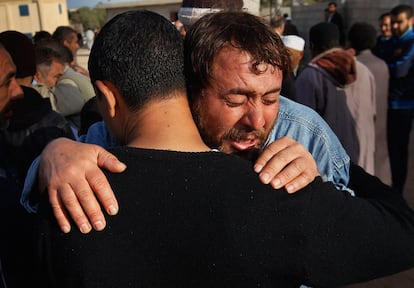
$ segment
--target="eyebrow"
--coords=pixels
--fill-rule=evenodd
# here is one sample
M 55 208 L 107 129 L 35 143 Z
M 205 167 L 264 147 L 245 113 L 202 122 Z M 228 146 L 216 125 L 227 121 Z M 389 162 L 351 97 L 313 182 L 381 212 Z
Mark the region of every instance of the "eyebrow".
M 12 71 L 8 73 L 5 77 L 3 81 L 3 82 L 0 83 L 0 87 L 4 86 L 7 82 L 16 76 L 16 71 Z
M 230 89 L 227 94 L 233 94 L 248 95 L 253 93 L 255 91 L 249 90 L 238 88 L 232 88 L 234 89 Z M 281 87 L 279 87 L 270 90 L 264 93 L 263 96 L 268 94 L 277 93 L 281 91 Z

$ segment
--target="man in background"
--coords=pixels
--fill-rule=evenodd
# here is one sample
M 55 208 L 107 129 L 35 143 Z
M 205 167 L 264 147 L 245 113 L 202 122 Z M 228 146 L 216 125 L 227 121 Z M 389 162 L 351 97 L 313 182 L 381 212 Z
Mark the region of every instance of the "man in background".
M 408 149 L 410 141 L 410 136 L 414 114 L 414 33 L 412 28 L 413 22 L 413 10 L 411 6 L 402 4 L 395 7 L 391 10 L 392 38 L 392 49 L 391 56 L 385 59 L 389 68 L 390 76 L 389 95 L 388 118 L 388 143 L 392 177 L 392 185 L 399 193 L 403 192 L 407 176 L 408 158 Z
M 76 59 L 77 51 L 79 50 L 80 46 L 78 40 L 78 33 L 72 28 L 68 26 L 58 26 L 54 32 L 53 31 L 52 38 L 53 38 L 63 45 L 67 47 L 71 52 L 75 61 L 71 66 L 74 70 L 88 77 L 89 77 L 89 72 L 85 69 L 76 63 Z
M 387 140 L 387 121 L 388 99 L 389 73 L 386 63 L 381 59 L 375 56 L 370 50 L 376 45 L 376 29 L 370 24 L 363 22 L 357 22 L 352 25 L 348 33 L 348 44 L 355 50 L 357 60 L 366 65 L 373 75 L 375 80 L 375 99 L 376 105 L 375 128 L 375 171 L 374 175 L 381 179 L 386 184 L 391 185 L 391 174 Z
M 311 27 L 309 34 L 310 47 L 313 58 L 309 64 L 305 67 L 296 80 L 296 84 L 298 91 L 298 102 L 306 105 L 317 111 L 326 121 L 338 137 L 353 162 L 358 164 L 368 172 L 374 174 L 375 128 L 374 120 L 375 114 L 375 82 L 372 74 L 365 65 L 354 59 L 354 54 L 340 47 L 339 42 L 339 31 L 334 24 L 322 22 Z
M 326 22 L 334 24 L 337 26 L 339 33 L 339 44 L 343 47 L 345 47 L 345 40 L 346 40 L 344 24 L 342 15 L 337 11 L 337 3 L 335 2 L 330 2 L 328 3 L 327 14 L 327 18 Z

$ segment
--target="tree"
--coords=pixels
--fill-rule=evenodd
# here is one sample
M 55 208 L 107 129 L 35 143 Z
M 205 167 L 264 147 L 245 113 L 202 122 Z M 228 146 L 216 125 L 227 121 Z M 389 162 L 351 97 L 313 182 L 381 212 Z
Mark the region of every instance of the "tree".
M 69 12 L 69 18 L 71 22 L 71 23 L 76 24 L 80 24 L 79 23 L 83 25 L 84 29 L 96 29 L 101 27 L 105 24 L 106 20 L 106 12 L 104 9 L 94 8 L 92 9 L 88 7 L 82 7 L 73 12 Z

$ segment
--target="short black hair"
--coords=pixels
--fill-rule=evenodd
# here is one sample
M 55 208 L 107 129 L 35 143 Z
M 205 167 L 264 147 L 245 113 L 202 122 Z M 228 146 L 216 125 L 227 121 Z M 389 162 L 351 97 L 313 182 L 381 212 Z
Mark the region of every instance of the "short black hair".
M 48 39 L 52 37 L 52 36 L 48 31 L 42 30 L 41 31 L 37 31 L 33 37 L 33 39 L 32 39 L 34 44 L 35 44 L 40 41 L 44 39 Z
M 69 48 L 65 46 L 64 45 L 53 38 L 46 38 L 39 40 L 36 45 L 36 47 L 47 47 L 53 50 L 59 54 L 62 61 L 66 63 L 70 63 L 74 60 L 73 55 Z
M 63 43 L 65 40 L 69 42 L 71 42 L 74 36 L 73 34 L 74 32 L 77 38 L 77 31 L 72 28 L 68 26 L 58 26 L 52 35 L 52 37 L 58 41 L 63 44 Z
M 36 65 L 40 65 L 51 66 L 53 61 L 56 61 L 62 64 L 64 64 L 60 54 L 54 50 L 48 47 L 38 46 L 35 47 L 36 59 Z
M 383 13 L 379 16 L 378 20 L 381 20 L 379 21 L 383 20 L 383 18 L 387 17 L 391 17 L 391 13 L 390 12 L 387 12 Z
M 337 3 L 333 1 L 332 1 L 328 3 L 328 6 L 335 5 L 333 6 L 337 7 Z
M 407 17 L 407 18 L 411 18 L 413 14 L 413 10 L 411 6 L 410 5 L 402 4 L 397 6 L 396 6 L 390 11 L 391 15 L 395 15 L 394 16 L 398 15 L 402 13 L 405 13 Z
M 178 93 L 186 93 L 185 78 L 183 72 L 183 41 L 181 35 L 172 23 L 161 15 L 145 10 L 136 10 L 122 13 L 111 19 L 100 31 L 90 52 L 88 66 L 92 83 L 98 80 L 111 82 L 118 90 L 129 109 L 136 111 L 149 101 L 153 99 L 166 99 Z
M 364 22 L 357 22 L 352 25 L 348 33 L 348 39 L 351 43 L 352 46 L 358 53 L 363 50 L 367 49 L 371 49 L 375 47 L 376 43 L 376 35 L 377 33 L 375 27 L 368 23 Z
M 338 28 L 335 24 L 331 23 L 321 22 L 310 28 L 309 35 L 309 40 L 312 44 L 315 50 L 320 51 L 318 52 L 323 52 L 329 49 L 340 46 L 339 41 L 340 36 Z

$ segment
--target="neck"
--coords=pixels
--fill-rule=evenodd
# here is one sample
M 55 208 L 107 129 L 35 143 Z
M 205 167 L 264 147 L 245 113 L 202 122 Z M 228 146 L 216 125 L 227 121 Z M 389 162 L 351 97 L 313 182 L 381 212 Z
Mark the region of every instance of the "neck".
M 33 81 L 33 76 L 26 76 L 28 77 L 20 78 L 16 78 L 16 80 L 18 83 L 18 84 L 23 86 L 30 87 Z
M 195 152 L 210 151 L 210 148 L 203 142 L 192 117 L 187 98 L 183 95 L 178 97 L 160 101 L 155 101 L 148 104 L 137 113 L 132 113 L 126 117 L 124 133 L 127 145 L 132 147 L 153 149 L 162 150 L 170 150 L 186 152 Z

